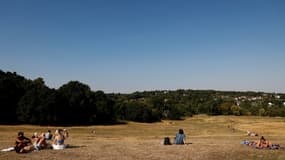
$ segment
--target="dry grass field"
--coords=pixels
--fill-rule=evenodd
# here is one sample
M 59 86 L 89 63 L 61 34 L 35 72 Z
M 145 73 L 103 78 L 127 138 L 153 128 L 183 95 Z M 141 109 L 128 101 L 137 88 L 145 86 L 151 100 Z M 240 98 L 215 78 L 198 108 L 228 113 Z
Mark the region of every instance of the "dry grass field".
M 285 118 L 253 117 L 241 116 L 243 117 L 233 116 L 209 116 L 199 115 L 180 121 L 165 121 L 151 124 L 130 122 L 124 125 L 102 126 L 82 126 L 67 127 L 70 133 L 70 137 L 66 141 L 71 147 L 64 150 L 53 150 L 47 149 L 26 154 L 18 154 L 14 152 L 0 152 L 0 160 L 147 160 L 167 160 L 171 159 L 176 160 L 271 160 L 285 160 L 285 150 L 274 150 L 256 149 L 240 144 L 241 140 L 258 140 L 259 137 L 250 137 L 246 136 L 246 130 L 254 131 L 264 136 L 273 143 L 278 143 L 285 147 Z M 33 132 L 44 132 L 48 129 L 54 131 L 61 127 L 21 125 L 13 126 L 8 126 L 2 125 L 0 128 L 0 149 L 7 148 L 13 146 L 17 131 L 21 130 L 24 131 L 26 136 L 31 137 Z M 166 146 L 160 144 L 165 136 L 169 136 L 173 140 L 175 134 L 179 128 L 183 128 L 187 136 L 188 145 L 174 145 Z

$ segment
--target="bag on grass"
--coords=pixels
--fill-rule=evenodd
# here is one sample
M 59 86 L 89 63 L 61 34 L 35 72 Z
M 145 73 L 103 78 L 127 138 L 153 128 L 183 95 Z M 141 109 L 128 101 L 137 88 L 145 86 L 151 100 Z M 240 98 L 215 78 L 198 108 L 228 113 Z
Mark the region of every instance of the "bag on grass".
M 165 137 L 164 139 L 164 143 L 162 144 L 167 145 L 171 145 L 170 138 L 169 137 Z

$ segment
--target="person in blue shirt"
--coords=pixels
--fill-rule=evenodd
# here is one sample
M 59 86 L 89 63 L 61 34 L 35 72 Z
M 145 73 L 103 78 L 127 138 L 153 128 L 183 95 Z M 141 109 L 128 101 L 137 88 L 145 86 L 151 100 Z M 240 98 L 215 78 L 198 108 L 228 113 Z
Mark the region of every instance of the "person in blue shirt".
M 186 142 L 186 135 L 184 133 L 183 129 L 179 129 L 179 130 L 175 137 L 174 144 L 185 144 Z

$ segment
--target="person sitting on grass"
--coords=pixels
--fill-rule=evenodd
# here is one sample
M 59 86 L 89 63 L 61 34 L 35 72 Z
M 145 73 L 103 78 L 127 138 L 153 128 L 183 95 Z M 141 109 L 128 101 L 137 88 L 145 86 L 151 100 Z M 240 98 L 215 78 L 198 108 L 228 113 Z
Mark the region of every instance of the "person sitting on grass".
M 52 147 L 54 148 L 52 149 L 62 149 L 66 148 L 66 145 L 64 144 L 65 136 L 63 134 L 63 130 L 61 129 L 59 129 L 55 131 L 55 135 Z
M 48 130 L 45 134 L 45 139 L 47 140 L 51 140 L 53 136 L 54 135 L 52 135 L 50 130 Z
M 34 143 L 34 146 L 36 150 L 38 150 L 42 149 L 47 148 L 48 145 L 45 138 L 45 134 L 43 133 L 41 133 L 41 134 Z
M 186 138 L 186 134 L 185 136 L 183 129 L 179 129 L 178 133 L 176 135 L 174 142 L 174 144 L 185 144 L 186 142 L 185 143 Z
M 34 141 L 38 138 L 38 133 L 36 132 L 34 132 L 31 138 L 32 138 L 33 142 Z
M 15 147 L 15 151 L 18 153 L 26 153 L 33 150 L 34 149 L 32 143 L 30 139 L 24 136 L 24 132 L 20 131 L 19 133 L 18 131 L 18 137 L 16 138 Z
M 265 148 L 267 148 L 271 147 L 271 143 L 262 136 L 258 142 L 257 141 L 256 148 L 261 148 L 259 149 Z
M 68 133 L 67 129 L 63 129 L 63 135 L 66 140 L 69 136 L 69 131 Z

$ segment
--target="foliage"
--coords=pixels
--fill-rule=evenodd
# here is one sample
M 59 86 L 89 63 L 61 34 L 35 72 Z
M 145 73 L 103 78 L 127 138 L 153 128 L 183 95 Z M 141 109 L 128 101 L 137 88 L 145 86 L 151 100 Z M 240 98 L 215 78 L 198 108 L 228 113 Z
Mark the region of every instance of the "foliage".
M 1 109 L 0 118 L 0 123 L 5 124 L 22 123 L 52 125 L 78 125 L 101 124 L 107 124 L 114 123 L 119 120 L 128 120 L 142 122 L 155 122 L 164 119 L 172 119 L 177 120 L 182 119 L 186 116 L 191 116 L 195 114 L 222 115 L 237 115 L 280 116 L 285 117 L 285 95 L 280 93 L 246 92 L 203 90 L 184 90 L 180 89 L 175 91 L 164 90 L 137 92 L 129 94 L 113 93 L 107 94 L 102 91 L 92 91 L 89 86 L 78 81 L 71 81 L 63 85 L 57 89 L 52 89 L 46 86 L 43 78 L 38 78 L 34 80 L 27 79 L 15 73 L 0 71 L 0 105 Z

